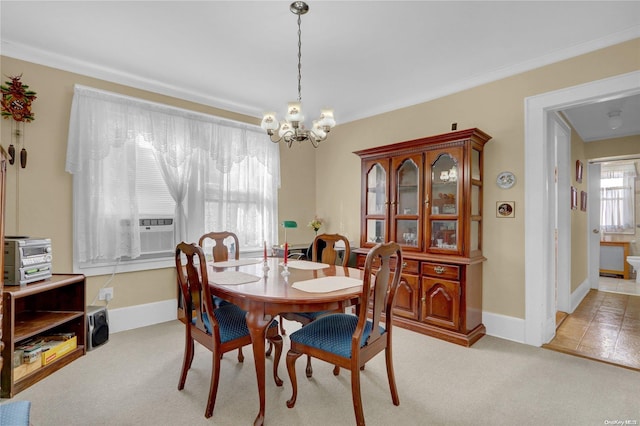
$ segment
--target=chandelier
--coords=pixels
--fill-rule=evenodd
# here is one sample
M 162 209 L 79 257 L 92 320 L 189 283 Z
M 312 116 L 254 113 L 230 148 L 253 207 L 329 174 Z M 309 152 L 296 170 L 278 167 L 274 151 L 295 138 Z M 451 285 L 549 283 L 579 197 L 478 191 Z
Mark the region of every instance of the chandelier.
M 302 110 L 301 95 L 301 15 L 305 14 L 309 11 L 309 7 L 304 1 L 295 1 L 290 6 L 290 11 L 298 16 L 297 22 L 298 28 L 298 96 L 297 101 L 288 103 L 287 113 L 285 119 L 278 123 L 275 112 L 268 112 L 264 114 L 262 121 L 261 126 L 269 135 L 272 142 L 277 143 L 283 140 L 290 147 L 294 141 L 302 142 L 309 141 L 316 149 L 320 142 L 326 140 L 327 134 L 336 124 L 333 115 L 333 109 L 322 109 L 319 119 L 313 121 L 311 129 L 305 128 L 304 117 Z

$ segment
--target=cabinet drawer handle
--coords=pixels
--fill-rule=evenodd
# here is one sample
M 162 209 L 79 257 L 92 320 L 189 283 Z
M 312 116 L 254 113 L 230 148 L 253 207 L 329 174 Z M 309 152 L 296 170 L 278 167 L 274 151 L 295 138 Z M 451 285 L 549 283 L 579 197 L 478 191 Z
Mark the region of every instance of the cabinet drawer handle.
M 403 268 L 403 269 L 407 267 L 408 266 L 407 262 L 403 262 L 402 266 Z
M 434 268 L 434 272 L 438 274 L 443 274 L 446 270 L 446 268 L 441 266 L 435 266 Z

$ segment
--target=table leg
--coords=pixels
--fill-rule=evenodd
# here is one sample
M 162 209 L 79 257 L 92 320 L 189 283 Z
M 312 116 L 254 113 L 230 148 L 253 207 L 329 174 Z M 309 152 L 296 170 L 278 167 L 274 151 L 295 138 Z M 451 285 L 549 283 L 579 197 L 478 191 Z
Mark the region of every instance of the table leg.
M 250 308 L 247 313 L 246 319 L 248 328 L 251 336 L 259 394 L 260 404 L 260 411 L 254 422 L 254 426 L 260 426 L 264 424 L 265 408 L 265 343 L 267 326 L 271 323 L 271 319 L 265 320 L 263 312 L 257 312 Z

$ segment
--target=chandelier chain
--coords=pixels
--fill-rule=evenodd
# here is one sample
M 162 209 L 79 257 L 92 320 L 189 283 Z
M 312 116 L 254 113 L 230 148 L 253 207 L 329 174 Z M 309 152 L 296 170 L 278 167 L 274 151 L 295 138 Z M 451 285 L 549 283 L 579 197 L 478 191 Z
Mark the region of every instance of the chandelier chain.
M 298 101 L 301 102 L 301 45 L 302 47 L 301 38 L 301 15 L 298 15 L 298 21 L 297 19 L 298 27 Z

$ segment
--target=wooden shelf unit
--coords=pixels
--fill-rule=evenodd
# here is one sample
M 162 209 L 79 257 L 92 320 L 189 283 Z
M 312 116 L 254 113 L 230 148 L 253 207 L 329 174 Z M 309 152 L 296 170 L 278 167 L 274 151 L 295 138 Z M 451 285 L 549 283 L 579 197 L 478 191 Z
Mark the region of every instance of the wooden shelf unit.
M 1 375 L 1 397 L 9 398 L 63 367 L 86 353 L 86 343 L 85 277 L 81 274 L 55 274 L 49 279 L 21 286 L 5 286 L 3 293 L 3 311 L 2 334 L 5 347 L 2 352 L 3 363 Z M 77 348 L 51 363 L 43 366 L 21 378 L 14 380 L 13 354 L 16 347 L 25 340 L 42 335 L 57 332 L 74 332 L 77 338 Z

